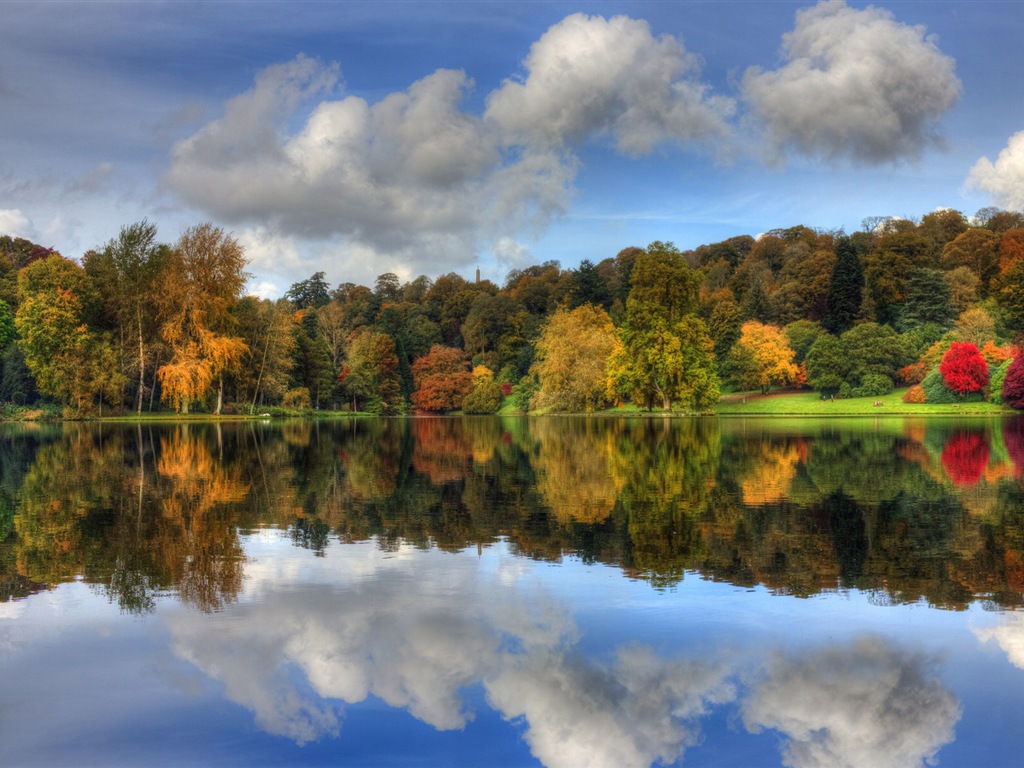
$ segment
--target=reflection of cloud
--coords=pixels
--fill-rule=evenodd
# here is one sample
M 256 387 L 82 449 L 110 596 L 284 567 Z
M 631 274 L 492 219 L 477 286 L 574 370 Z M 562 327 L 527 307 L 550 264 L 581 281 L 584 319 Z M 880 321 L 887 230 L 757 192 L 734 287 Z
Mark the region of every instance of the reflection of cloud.
M 825 765 L 880 768 L 919 765 L 934 758 L 939 749 L 954 738 L 953 727 L 962 713 L 956 698 L 934 677 L 929 677 L 927 661 L 919 655 L 896 649 L 876 638 L 864 638 L 845 648 L 829 648 L 802 659 L 779 657 L 770 664 L 743 708 L 744 723 L 749 730 L 778 729 L 791 739 L 784 749 L 784 763 L 795 768 Z
M 1024 669 L 1024 614 L 1018 613 L 1009 613 L 1002 616 L 1001 622 L 998 626 L 973 630 L 975 635 L 981 642 L 996 641 L 999 646 L 1007 655 L 1009 661 L 1018 668 Z
M 708 713 L 708 704 L 731 700 L 734 690 L 725 680 L 727 670 L 721 665 L 682 661 L 675 662 L 655 657 L 648 648 L 633 647 L 620 651 L 613 665 L 605 667 L 596 666 L 579 657 L 555 651 L 532 654 L 513 660 L 487 687 L 489 701 L 508 717 L 524 717 L 530 725 L 526 737 L 535 756 L 548 766 L 575 768 L 585 766 L 647 766 L 657 762 L 674 763 L 688 746 L 695 744 L 699 735 L 696 719 Z
M 640 766 L 676 759 L 698 736 L 696 721 L 711 704 L 733 696 L 722 665 L 663 659 L 643 648 L 623 649 L 609 667 L 595 663 L 575 653 L 576 628 L 562 606 L 532 592 L 528 597 L 506 583 L 478 578 L 471 558 L 449 558 L 435 568 L 425 569 L 421 559 L 377 559 L 375 569 L 356 557 L 351 574 L 337 572 L 349 568 L 349 559 L 325 558 L 330 574 L 304 574 L 307 581 L 325 581 L 297 592 L 283 588 L 279 572 L 250 570 L 252 601 L 233 606 L 219 623 L 194 613 L 171 618 L 174 651 L 223 684 L 229 699 L 253 711 L 261 728 L 303 743 L 339 731 L 339 717 L 330 700 L 357 704 L 372 695 L 439 729 L 461 729 L 473 715 L 463 704 L 461 691 L 482 683 L 489 702 L 508 719 L 526 718 L 526 738 L 537 757 L 552 766 L 607 765 Z M 352 585 L 339 591 L 337 583 Z

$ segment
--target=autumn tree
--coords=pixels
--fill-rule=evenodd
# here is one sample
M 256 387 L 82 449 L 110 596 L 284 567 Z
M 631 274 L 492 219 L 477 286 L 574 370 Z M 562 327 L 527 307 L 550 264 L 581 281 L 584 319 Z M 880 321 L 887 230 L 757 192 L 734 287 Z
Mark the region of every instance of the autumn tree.
M 732 348 L 727 369 L 731 378 L 745 389 L 759 389 L 766 394 L 770 386 L 791 384 L 797 377 L 797 367 L 793 362 L 794 354 L 782 329 L 751 320 L 742 325 L 740 338 Z
M 358 332 L 351 341 L 348 350 L 348 370 L 345 375 L 344 384 L 355 398 L 363 400 L 368 410 L 380 413 L 400 413 L 403 409 L 398 372 L 398 360 L 393 339 L 385 333 L 369 329 L 365 329 Z
M 540 381 L 541 391 L 537 399 L 537 407 L 558 411 L 591 411 L 600 409 L 606 403 L 606 369 L 608 360 L 616 344 L 617 338 L 611 319 L 603 309 L 590 304 L 584 304 L 571 311 L 561 309 L 551 315 L 536 343 L 536 360 L 531 369 Z
M 122 340 L 130 340 L 135 354 L 128 355 L 137 371 L 136 412 L 142 413 L 147 361 L 154 343 L 157 329 L 157 318 L 152 310 L 158 303 L 157 293 L 164 281 L 163 271 L 167 265 L 168 249 L 156 243 L 157 226 L 145 220 L 121 228 L 118 238 L 110 240 L 100 252 L 90 251 L 83 259 L 85 271 L 93 277 L 102 288 L 102 300 L 114 318 Z
M 81 412 L 89 411 L 96 400 L 119 404 L 125 380 L 108 337 L 90 328 L 87 321 L 90 308 L 96 301 L 90 278 L 81 267 L 56 253 L 34 262 L 19 272 L 18 285 L 19 306 L 15 319 L 19 347 L 41 393 L 52 396 Z
M 216 413 L 220 413 L 223 400 L 223 376 L 240 362 L 247 348 L 243 339 L 233 335 L 234 321 L 230 311 L 242 294 L 246 279 L 244 251 L 236 239 L 208 222 L 187 229 L 172 250 L 162 284 L 162 301 L 164 308 L 164 321 L 161 327 L 161 336 L 171 349 L 172 359 L 157 371 L 162 387 L 162 397 L 182 413 L 188 413 L 191 404 L 204 398 L 217 385 Z
M 988 366 L 978 349 L 974 344 L 966 342 L 954 342 L 940 364 L 939 370 L 943 378 L 943 383 L 951 390 L 961 395 L 965 395 L 983 390 L 988 383 L 989 377 Z
M 1024 410 L 1024 354 L 1018 354 L 1012 361 L 1007 370 L 1002 389 L 1002 397 L 1004 402 L 1011 407 L 1018 410 Z
M 999 272 L 1001 235 L 983 228 L 973 228 L 963 232 L 945 246 L 942 251 L 941 264 L 944 269 L 951 270 L 965 265 L 979 277 L 982 297 L 988 296 L 990 282 Z
M 412 405 L 421 410 L 442 413 L 461 409 L 465 397 L 472 388 L 474 380 L 468 359 L 463 351 L 454 348 L 435 345 L 430 350 L 428 354 L 416 360 L 411 366 L 415 389 L 411 396 Z

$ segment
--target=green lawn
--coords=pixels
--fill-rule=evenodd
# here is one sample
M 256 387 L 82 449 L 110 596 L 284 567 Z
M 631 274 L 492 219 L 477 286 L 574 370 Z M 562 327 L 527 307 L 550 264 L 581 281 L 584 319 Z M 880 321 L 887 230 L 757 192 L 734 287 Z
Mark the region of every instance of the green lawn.
M 905 389 L 898 389 L 891 394 L 879 397 L 821 400 L 819 395 L 813 392 L 783 393 L 773 393 L 765 397 L 756 392 L 730 394 L 724 397 L 716 408 L 716 413 L 724 415 L 746 415 L 750 414 L 819 416 L 907 414 L 912 415 L 967 414 L 1002 414 L 1013 413 L 1008 407 L 984 402 L 973 402 L 949 405 L 933 404 L 910 404 L 901 402 Z

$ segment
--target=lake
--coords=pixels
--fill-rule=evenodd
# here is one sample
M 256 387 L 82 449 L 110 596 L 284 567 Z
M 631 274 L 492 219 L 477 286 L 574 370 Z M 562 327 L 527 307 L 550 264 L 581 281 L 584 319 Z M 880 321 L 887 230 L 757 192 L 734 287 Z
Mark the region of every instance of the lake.
M 994 766 L 1019 764 L 1024 718 L 1024 419 L 477 418 L 115 425 L 7 426 L 0 440 L 0 766 L 216 765 L 712 766 Z

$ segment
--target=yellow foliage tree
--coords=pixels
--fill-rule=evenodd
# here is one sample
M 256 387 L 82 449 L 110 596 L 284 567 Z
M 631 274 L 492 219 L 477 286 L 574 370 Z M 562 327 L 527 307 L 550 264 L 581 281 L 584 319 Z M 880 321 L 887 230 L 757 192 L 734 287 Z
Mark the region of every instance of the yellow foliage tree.
M 771 385 L 785 385 L 793 383 L 797 379 L 798 369 L 793 361 L 794 353 L 783 330 L 776 326 L 763 324 L 756 321 L 748 321 L 742 326 L 740 338 L 731 350 L 728 363 L 730 374 L 743 388 L 758 388 L 765 394 Z
M 186 229 L 173 249 L 164 284 L 162 337 L 172 350 L 172 359 L 158 371 L 162 389 L 162 399 L 171 403 L 180 413 L 188 413 L 191 404 L 206 397 L 216 383 L 219 387 L 215 413 L 220 413 L 223 399 L 223 375 L 240 362 L 248 347 L 242 339 L 228 334 L 234 322 L 229 310 L 240 298 L 248 275 L 244 269 L 246 262 L 241 245 L 232 237 L 208 223 Z

